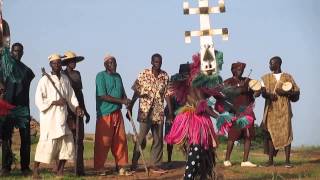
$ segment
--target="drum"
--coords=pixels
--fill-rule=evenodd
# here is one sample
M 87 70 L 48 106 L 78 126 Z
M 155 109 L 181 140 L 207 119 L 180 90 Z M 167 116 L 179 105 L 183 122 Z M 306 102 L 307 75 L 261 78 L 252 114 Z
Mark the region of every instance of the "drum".
M 5 47 L 10 47 L 10 30 L 9 25 L 3 18 L 1 23 L 0 21 L 1 24 L 2 22 L 2 30 L 0 27 L 0 48 Z
M 249 81 L 249 88 L 253 90 L 254 91 L 260 91 L 262 86 L 259 80 L 255 80 L 253 79 Z
M 291 90 L 292 88 L 293 87 L 291 82 L 285 82 L 281 85 L 283 86 L 281 87 L 283 91 L 287 92 Z

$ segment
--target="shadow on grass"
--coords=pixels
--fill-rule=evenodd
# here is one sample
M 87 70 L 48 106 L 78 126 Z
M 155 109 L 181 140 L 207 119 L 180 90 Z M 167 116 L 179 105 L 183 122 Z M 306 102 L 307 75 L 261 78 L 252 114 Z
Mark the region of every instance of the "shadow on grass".
M 18 180 L 25 179 L 32 179 L 32 172 L 31 174 L 27 176 L 23 176 L 20 170 L 16 169 L 11 171 L 10 176 L 2 177 L 0 179 L 3 180 L 7 180 L 20 179 Z M 42 168 L 40 170 L 40 175 L 42 178 L 43 179 L 55 179 L 55 175 L 50 169 L 46 169 Z M 63 178 L 64 180 L 73 179 L 82 179 L 84 178 L 79 178 L 74 175 L 73 174 L 69 172 L 65 172 L 64 178 Z
M 312 160 L 308 161 L 309 163 L 320 164 L 320 159 L 315 159 L 317 160 Z
M 163 163 L 164 168 L 169 170 L 172 169 L 176 169 L 184 167 L 186 164 L 186 162 L 184 161 L 173 161 L 169 163 L 167 162 Z
M 277 174 L 279 173 L 271 173 L 269 174 L 258 174 L 250 175 L 246 177 L 238 178 L 240 177 L 234 178 L 226 178 L 229 180 L 257 180 L 268 179 L 279 180 L 296 179 L 306 178 L 310 178 L 312 176 L 309 174 L 297 174 L 283 173 Z

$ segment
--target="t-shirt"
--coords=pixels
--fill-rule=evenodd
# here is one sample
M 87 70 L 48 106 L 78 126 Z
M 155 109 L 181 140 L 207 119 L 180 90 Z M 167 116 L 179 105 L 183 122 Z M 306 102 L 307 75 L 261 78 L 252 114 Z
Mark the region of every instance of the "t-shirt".
M 100 117 L 106 115 L 108 115 L 117 110 L 122 108 L 122 105 L 101 100 L 98 96 L 103 96 L 107 95 L 111 96 L 115 98 L 122 98 L 124 94 L 123 91 L 123 85 L 122 81 L 121 76 L 117 73 L 110 74 L 105 71 L 101 71 L 103 72 L 98 73 L 96 77 L 96 106 L 97 116 Z
M 281 75 L 284 73 L 279 73 L 275 74 L 273 73 L 274 78 L 275 76 L 276 81 L 279 81 L 281 77 Z M 261 86 L 264 87 L 265 87 L 265 85 L 263 81 L 259 81 L 261 82 Z
M 276 79 L 278 82 L 280 80 L 282 73 L 276 73 L 278 74 L 273 74 L 273 75 Z

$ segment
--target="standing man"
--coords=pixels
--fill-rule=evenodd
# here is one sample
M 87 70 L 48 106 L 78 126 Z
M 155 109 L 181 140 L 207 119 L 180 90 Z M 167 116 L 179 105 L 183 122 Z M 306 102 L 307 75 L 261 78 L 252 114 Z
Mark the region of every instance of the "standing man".
M 97 117 L 95 138 L 94 153 L 94 168 L 98 171 L 104 171 L 104 165 L 106 158 L 110 148 L 113 155 L 115 159 L 116 168 L 119 172 L 119 175 L 132 175 L 125 169 L 128 164 L 128 152 L 127 141 L 125 131 L 124 123 L 121 111 L 122 105 L 128 106 L 131 100 L 127 98 L 123 85 L 121 77 L 116 71 L 117 65 L 115 57 L 108 55 L 104 58 L 104 64 L 105 70 L 98 73 L 96 77 L 96 103 Z
M 234 91 L 238 92 L 237 96 L 232 96 L 228 101 L 233 105 L 233 109 L 224 109 L 232 113 L 234 113 L 237 118 L 248 106 L 253 105 L 254 101 L 254 96 L 258 96 L 261 94 L 258 92 L 254 92 L 249 88 L 248 84 L 250 80 L 248 77 L 242 77 L 246 64 L 241 62 L 237 62 L 232 64 L 231 69 L 233 76 L 230 78 L 224 81 L 224 84 L 231 87 Z M 234 142 L 243 138 L 244 140 L 244 149 L 243 160 L 241 163 L 241 167 L 255 167 L 258 165 L 251 163 L 248 159 L 251 142 L 255 136 L 254 125 L 255 115 L 252 109 L 246 116 L 252 118 L 253 122 L 250 127 L 246 127 L 241 129 L 237 127 L 235 122 L 228 133 L 228 139 L 226 155 L 224 163 L 224 166 L 231 166 L 230 157 L 234 144 Z
M 132 163 L 131 169 L 134 170 L 137 168 L 138 160 L 140 156 L 140 153 L 138 148 L 139 144 L 143 147 L 141 148 L 144 149 L 146 145 L 146 137 L 150 129 L 153 137 L 153 141 L 151 149 L 151 162 L 152 164 L 151 171 L 155 173 L 166 173 L 166 171 L 160 168 L 162 162 L 163 148 L 163 133 L 164 111 L 164 100 L 165 98 L 168 105 L 169 116 L 168 117 L 169 121 L 172 121 L 173 114 L 169 97 L 169 93 L 167 92 L 167 88 L 169 80 L 169 76 L 165 71 L 161 70 L 162 58 L 160 54 L 154 54 L 151 58 L 152 69 L 146 69 L 140 73 L 132 88 L 134 91 L 131 104 L 129 105 L 128 110 L 132 115 L 132 109 L 137 98 L 139 98 L 138 122 L 140 122 L 140 128 L 139 132 L 138 139 L 135 144 L 133 152 Z
M 35 76 L 31 69 L 22 62 L 21 61 L 24 51 L 24 46 L 20 43 L 14 43 L 11 48 L 11 56 L 14 61 L 15 59 L 15 68 L 21 72 L 22 76 L 21 81 L 17 82 L 12 82 L 8 79 L 6 82 L 7 91 L 6 98 L 11 104 L 15 106 L 26 107 L 28 112 L 28 121 L 24 124 L 25 128 L 19 128 L 20 137 L 21 141 L 20 150 L 20 156 L 21 160 L 20 162 L 21 166 L 21 170 L 24 175 L 31 173 L 31 171 L 29 167 L 30 163 L 30 149 L 31 145 L 30 132 L 30 119 L 31 121 L 30 112 L 30 106 L 29 95 L 30 85 L 32 80 Z M 5 142 L 3 145 L 3 151 L 2 155 L 3 163 L 1 175 L 7 175 L 10 173 L 13 157 L 12 158 L 11 141 L 14 125 L 14 119 L 8 119 L 4 126 Z
M 36 178 L 40 178 L 39 173 L 39 167 L 40 163 L 44 163 L 48 164 L 53 160 L 59 160 L 57 174 L 59 176 L 63 176 L 64 167 L 67 160 L 74 160 L 74 142 L 72 133 L 67 124 L 68 107 L 79 116 L 83 116 L 83 112 L 80 107 L 67 75 L 61 74 L 61 56 L 57 54 L 54 54 L 49 56 L 50 66 L 52 70 L 48 76 L 43 76 L 39 81 L 36 91 L 35 98 L 35 102 L 40 112 L 40 136 L 35 155 L 33 176 Z M 62 94 L 62 98 L 58 92 L 58 91 Z
M 276 56 L 270 59 L 269 65 L 271 72 L 267 74 L 262 77 L 262 96 L 266 99 L 265 104 L 264 115 L 262 123 L 262 127 L 266 130 L 266 137 L 265 151 L 269 156 L 269 160 L 266 164 L 267 167 L 273 165 L 273 158 L 277 153 L 279 149 L 284 147 L 285 150 L 286 162 L 285 168 L 291 168 L 292 166 L 290 160 L 291 143 L 293 139 L 292 126 L 291 119 L 293 115 L 290 101 L 295 102 L 299 100 L 300 90 L 293 78 L 290 74 L 281 71 L 281 67 L 282 61 L 280 57 Z M 292 84 L 292 88 L 285 92 L 282 88 L 283 83 L 287 83 L 285 82 L 289 82 Z
M 75 95 L 79 103 L 80 108 L 84 110 L 84 113 L 86 117 L 86 123 L 88 123 L 90 119 L 90 116 L 87 111 L 85 105 L 84 101 L 84 97 L 82 91 L 83 86 L 82 85 L 81 76 L 79 71 L 75 70 L 76 66 L 76 62 L 77 63 L 83 60 L 85 58 L 82 56 L 77 56 L 74 52 L 68 51 L 64 53 L 64 57 L 61 63 L 63 65 L 61 66 L 66 66 L 66 69 L 62 72 L 68 77 L 75 94 Z M 83 118 L 79 118 L 79 122 L 78 127 L 71 129 L 72 131 L 75 142 L 75 146 L 78 146 L 78 150 L 76 160 L 77 167 L 76 171 L 76 175 L 81 176 L 85 175 L 84 167 L 83 154 L 84 147 L 83 143 L 84 137 L 84 127 Z M 71 110 L 72 109 L 68 109 L 68 120 L 73 124 L 75 124 L 76 120 L 76 116 L 75 115 Z M 78 129 L 78 135 L 76 135 L 76 129 Z M 76 136 L 78 136 L 77 139 L 79 141 L 76 141 Z

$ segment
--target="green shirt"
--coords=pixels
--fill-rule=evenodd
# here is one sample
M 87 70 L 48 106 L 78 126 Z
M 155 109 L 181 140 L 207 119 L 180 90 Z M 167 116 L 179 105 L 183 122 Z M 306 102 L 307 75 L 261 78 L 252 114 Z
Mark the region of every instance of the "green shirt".
M 106 115 L 108 115 L 117 110 L 122 108 L 122 105 L 101 100 L 98 96 L 103 96 L 107 95 L 111 96 L 115 98 L 122 98 L 124 94 L 124 90 L 122 81 L 121 77 L 118 73 L 110 74 L 105 71 L 104 71 L 97 73 L 96 80 L 96 106 L 97 116 L 100 117 Z

